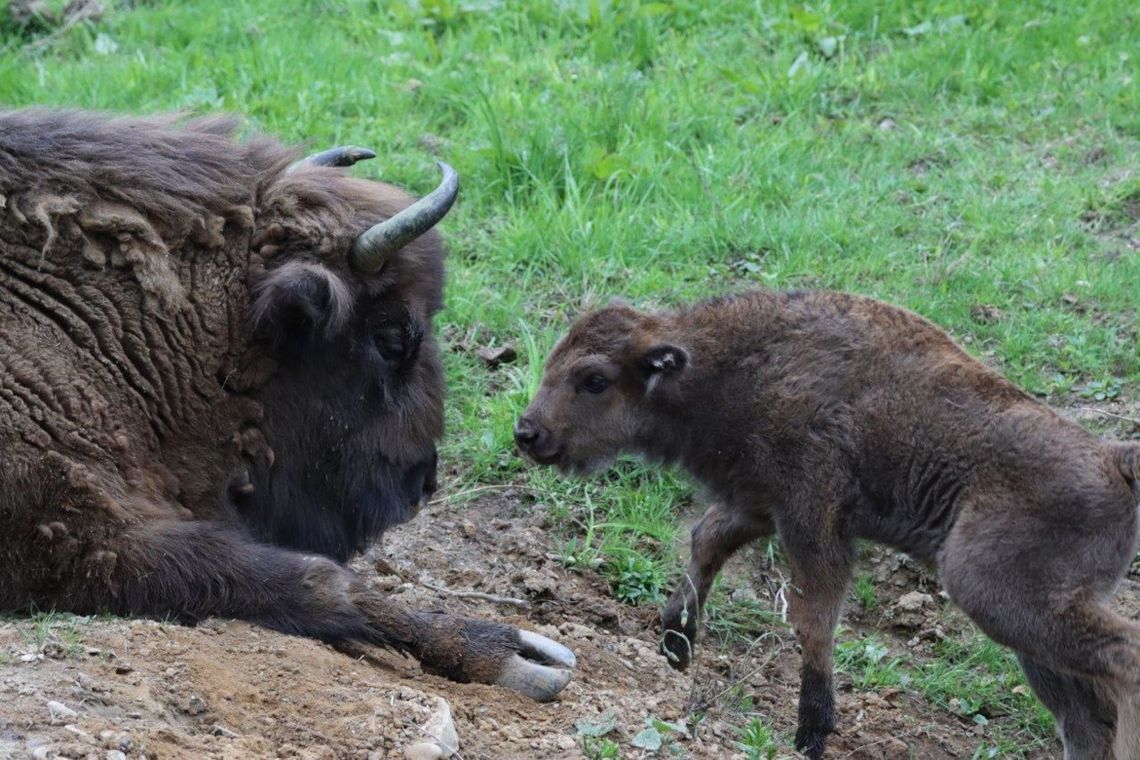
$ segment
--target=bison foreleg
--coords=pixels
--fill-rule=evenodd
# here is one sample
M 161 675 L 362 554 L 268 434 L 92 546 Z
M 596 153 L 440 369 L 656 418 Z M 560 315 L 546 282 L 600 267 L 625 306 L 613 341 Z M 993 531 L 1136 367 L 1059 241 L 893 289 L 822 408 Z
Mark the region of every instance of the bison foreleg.
M 32 599 L 38 605 L 77 612 L 111 612 L 123 615 L 176 618 L 187 622 L 217 615 L 247 620 L 280 631 L 336 643 L 359 641 L 414 655 L 426 670 L 457 680 L 499 684 L 538 699 L 550 699 L 568 683 L 575 658 L 567 649 L 543 637 L 508 626 L 409 609 L 368 588 L 363 579 L 331 560 L 258 543 L 241 531 L 221 523 L 202 521 L 159 521 L 139 525 L 97 553 L 103 558 L 99 572 L 70 573 L 71 582 Z
M 336 563 L 323 557 L 309 556 L 254 541 L 240 530 L 220 523 L 204 521 L 162 521 L 144 524 L 128 532 L 115 546 L 116 564 L 103 585 L 89 582 L 75 592 L 77 600 L 88 597 L 80 606 L 133 616 L 170 617 L 187 622 L 212 616 L 229 617 L 247 620 L 280 631 L 330 642 L 379 638 L 348 596 L 355 576 Z M 380 642 L 398 648 L 400 639 Z

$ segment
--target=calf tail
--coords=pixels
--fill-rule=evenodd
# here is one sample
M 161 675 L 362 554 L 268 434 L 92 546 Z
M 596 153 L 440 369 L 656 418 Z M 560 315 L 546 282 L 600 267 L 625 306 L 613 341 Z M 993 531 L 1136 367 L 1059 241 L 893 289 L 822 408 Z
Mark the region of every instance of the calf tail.
M 1129 483 L 1135 487 L 1140 481 L 1140 440 L 1130 442 L 1113 442 L 1113 454 L 1120 472 Z

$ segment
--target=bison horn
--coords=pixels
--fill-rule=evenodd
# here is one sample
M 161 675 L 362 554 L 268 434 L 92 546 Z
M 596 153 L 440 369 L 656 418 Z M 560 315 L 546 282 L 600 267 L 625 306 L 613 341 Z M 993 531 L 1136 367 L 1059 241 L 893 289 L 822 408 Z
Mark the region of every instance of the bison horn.
M 352 166 L 359 161 L 375 158 L 376 153 L 369 149 L 356 146 L 338 146 L 311 155 L 293 164 L 285 172 L 289 173 L 302 166 L 310 165 L 321 166 L 344 167 Z
M 380 222 L 361 234 L 354 242 L 350 254 L 350 261 L 357 270 L 369 274 L 374 274 L 382 268 L 392 254 L 436 225 L 449 211 L 457 196 L 459 185 L 455 171 L 445 163 L 436 161 L 444 176 L 438 187 L 430 193 L 385 221 Z

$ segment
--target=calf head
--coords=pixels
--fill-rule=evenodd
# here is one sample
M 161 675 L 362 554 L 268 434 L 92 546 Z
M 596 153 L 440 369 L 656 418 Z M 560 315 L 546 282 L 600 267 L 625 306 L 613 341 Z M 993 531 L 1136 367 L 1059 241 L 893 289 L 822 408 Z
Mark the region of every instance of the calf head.
M 538 393 L 516 425 L 515 436 L 519 448 L 537 463 L 556 466 L 565 473 L 588 474 L 604 468 L 618 455 L 625 452 L 645 453 L 673 416 L 681 399 L 690 352 L 670 339 L 666 318 L 639 312 L 618 302 L 581 318 L 550 353 Z
M 443 249 L 438 237 L 427 230 L 447 212 L 458 188 L 448 168 L 438 191 L 401 210 L 406 200 L 393 187 L 349 179 L 329 170 L 301 166 L 285 175 L 277 202 L 269 202 L 261 238 L 266 270 L 252 284 L 251 322 L 254 352 L 274 367 L 268 378 L 251 393 L 264 415 L 254 428 L 242 433 L 246 465 L 229 479 L 227 499 L 244 521 L 272 542 L 345 560 L 386 529 L 409 518 L 435 486 L 436 442 L 443 433 L 443 379 L 438 351 L 432 335 L 432 319 L 442 303 Z M 300 196 L 311 192 L 313 172 L 326 172 L 339 185 L 333 198 Z M 356 218 L 390 217 L 353 235 Z

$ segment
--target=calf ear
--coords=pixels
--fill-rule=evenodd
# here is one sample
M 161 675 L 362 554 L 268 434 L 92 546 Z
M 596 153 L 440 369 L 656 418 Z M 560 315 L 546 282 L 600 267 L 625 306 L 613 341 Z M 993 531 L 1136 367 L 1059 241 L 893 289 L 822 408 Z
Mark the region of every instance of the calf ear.
M 641 366 L 646 378 L 646 395 L 651 394 L 665 382 L 679 375 L 687 367 L 689 360 L 688 351 L 678 346 L 670 344 L 659 344 L 650 348 L 642 355 Z
M 254 288 L 254 297 L 251 316 L 255 333 L 275 345 L 281 345 L 293 340 L 311 337 L 331 338 L 341 331 L 352 314 L 353 300 L 349 286 L 336 273 L 316 263 L 290 262 L 270 271 Z

